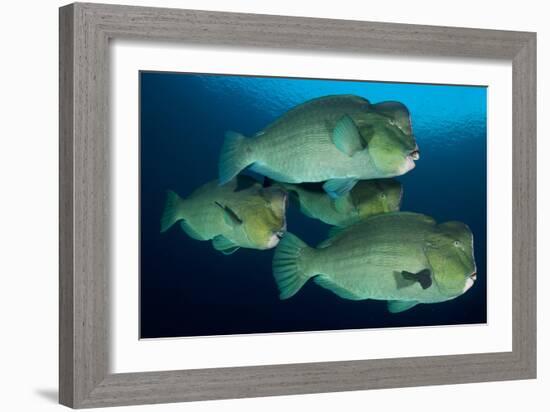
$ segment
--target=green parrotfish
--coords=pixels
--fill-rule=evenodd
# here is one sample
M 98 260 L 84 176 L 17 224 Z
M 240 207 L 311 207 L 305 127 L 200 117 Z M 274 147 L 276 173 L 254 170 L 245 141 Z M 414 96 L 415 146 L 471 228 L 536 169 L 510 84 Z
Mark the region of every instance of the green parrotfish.
M 347 226 L 378 214 L 399 211 L 402 197 L 402 185 L 395 179 L 360 180 L 348 193 L 335 199 L 332 198 L 318 186 L 281 183 L 275 183 L 287 190 L 292 200 L 299 205 L 300 210 L 307 216 L 321 221 L 327 224 L 337 226 Z
M 313 99 L 293 108 L 251 138 L 247 138 L 237 132 L 227 132 L 219 161 L 219 184 L 225 184 L 246 167 L 273 180 L 286 183 L 325 182 L 323 187 L 330 196 L 336 198 L 346 193 L 360 180 L 378 179 L 402 175 L 413 169 L 419 156 L 418 146 L 413 136 L 409 112 L 404 104 L 397 102 L 383 102 L 373 105 L 365 98 L 353 95 L 334 95 Z
M 291 298 L 311 277 L 319 285 L 346 299 L 358 300 L 371 299 L 388 301 L 388 310 L 393 313 L 404 311 L 420 303 L 436 303 L 450 300 L 464 294 L 476 281 L 476 266 L 473 251 L 473 235 L 466 224 L 454 221 L 437 224 L 434 219 L 425 215 L 406 212 L 394 212 L 375 216 L 346 228 L 336 228 L 330 237 L 315 248 L 311 248 L 291 233 L 287 233 L 276 248 L 273 263 L 273 272 L 282 299 Z
M 161 233 L 167 230 L 176 223 L 180 222 L 181 227 L 191 238 L 204 241 L 211 240 L 214 248 L 225 254 L 233 253 L 241 247 L 262 250 L 275 247 L 286 230 L 286 215 L 287 193 L 279 188 L 263 188 L 261 184 L 248 176 L 239 176 L 224 186 L 219 186 L 217 181 L 210 182 L 195 190 L 191 195 L 184 199 L 168 190 L 165 209 L 161 219 Z

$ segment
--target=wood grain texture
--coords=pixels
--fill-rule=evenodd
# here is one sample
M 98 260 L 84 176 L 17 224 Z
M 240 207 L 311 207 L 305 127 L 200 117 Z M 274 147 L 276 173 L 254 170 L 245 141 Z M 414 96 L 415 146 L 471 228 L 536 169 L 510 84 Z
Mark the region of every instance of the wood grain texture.
M 60 403 L 77 408 L 307 393 L 534 378 L 536 374 L 536 228 L 536 164 L 536 36 L 532 33 L 275 16 L 78 3 L 60 8 Z M 312 50 L 336 53 L 373 53 L 437 57 L 505 59 L 513 63 L 513 145 L 513 351 L 500 353 L 298 364 L 122 374 L 109 374 L 108 316 L 109 276 L 109 157 L 108 112 L 109 40 L 117 38 L 183 42 L 187 44 L 239 46 L 302 51 Z
M 72 37 L 67 39 L 61 38 L 63 54 L 66 59 L 61 66 L 61 160 L 63 188 L 61 192 L 63 207 L 60 218 L 60 236 L 62 244 L 60 264 L 61 304 L 60 346 L 61 362 L 60 376 L 70 375 L 61 379 L 64 385 L 60 388 L 60 399 L 62 403 L 75 406 L 80 405 L 104 379 L 107 373 L 107 335 L 108 329 L 106 313 L 108 290 L 106 269 L 109 265 L 108 196 L 108 161 L 109 151 L 107 131 L 108 98 L 107 69 L 107 38 L 97 31 L 95 22 L 86 17 L 85 8 L 75 5 L 60 9 L 61 36 L 66 34 Z M 70 101 L 65 102 L 65 93 Z
M 73 322 L 74 307 L 73 302 L 73 257 L 72 253 L 74 241 L 73 234 L 74 230 L 73 223 L 73 185 L 73 120 L 74 104 L 73 93 L 74 87 L 73 76 L 74 70 L 73 57 L 74 20 L 67 7 L 60 15 L 59 50 L 60 71 L 59 76 L 59 131 L 60 135 L 59 150 L 59 219 L 60 223 L 59 232 L 59 315 L 59 401 L 64 404 L 73 404 L 73 387 L 75 366 L 73 362 L 74 355 L 73 346 L 74 333 Z
M 518 353 L 522 366 L 531 371 L 532 375 L 536 376 L 536 213 L 536 37 L 532 36 L 525 44 L 513 59 L 513 186 L 513 351 Z

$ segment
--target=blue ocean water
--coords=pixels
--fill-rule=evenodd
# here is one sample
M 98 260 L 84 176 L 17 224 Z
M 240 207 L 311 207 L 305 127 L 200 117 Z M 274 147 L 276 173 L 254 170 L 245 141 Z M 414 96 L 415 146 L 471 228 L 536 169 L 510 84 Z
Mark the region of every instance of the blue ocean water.
M 487 163 L 486 126 L 486 87 L 461 86 L 213 75 L 159 72 L 141 72 L 140 77 L 140 182 L 141 186 L 140 215 L 140 338 L 394 327 L 486 323 L 486 169 Z M 217 178 L 217 162 L 225 131 L 232 130 L 248 135 L 254 134 L 289 109 L 312 98 L 332 94 L 357 94 L 374 103 L 390 100 L 403 102 L 410 110 L 414 133 L 422 155 L 415 169 L 398 179 L 404 186 L 402 210 L 419 212 L 432 216 L 438 221 L 459 220 L 469 225 L 473 233 L 478 280 L 467 293 L 449 302 L 421 305 L 400 314 L 389 314 L 383 301 L 353 301 L 340 298 L 310 281 L 292 299 L 281 301 L 271 271 L 273 251 L 241 249 L 228 257 L 215 251 L 210 243 L 193 240 L 176 227 L 161 235 L 159 228 L 166 190 L 170 189 L 185 197 L 200 185 Z M 292 207 L 288 213 L 288 229 L 312 246 L 325 238 L 328 226 L 304 216 Z

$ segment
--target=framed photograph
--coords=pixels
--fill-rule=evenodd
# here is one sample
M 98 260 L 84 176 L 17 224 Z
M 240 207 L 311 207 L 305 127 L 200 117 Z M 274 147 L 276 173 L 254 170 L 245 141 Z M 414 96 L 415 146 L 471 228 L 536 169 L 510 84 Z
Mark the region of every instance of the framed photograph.
M 532 33 L 77 3 L 60 8 L 60 403 L 78 408 L 535 378 L 536 374 L 536 209 L 536 35 Z

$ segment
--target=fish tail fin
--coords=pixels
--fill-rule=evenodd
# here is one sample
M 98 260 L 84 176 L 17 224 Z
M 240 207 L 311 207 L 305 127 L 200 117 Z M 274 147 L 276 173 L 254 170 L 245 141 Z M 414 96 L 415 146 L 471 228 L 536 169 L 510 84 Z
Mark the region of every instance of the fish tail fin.
M 229 131 L 225 133 L 225 139 L 221 151 L 218 168 L 219 168 L 219 184 L 222 185 L 228 182 L 253 162 L 250 155 L 250 143 L 246 137 L 236 132 Z
M 165 232 L 178 221 L 184 218 L 183 213 L 183 204 L 184 200 L 174 192 L 169 190 L 167 192 L 164 211 L 161 220 L 161 232 Z
M 280 292 L 280 299 L 287 299 L 296 294 L 307 281 L 307 280 L 315 275 L 303 269 L 304 265 L 305 251 L 312 251 L 314 250 L 296 236 L 291 233 L 287 232 L 279 243 L 275 251 L 273 262 L 273 274 Z

